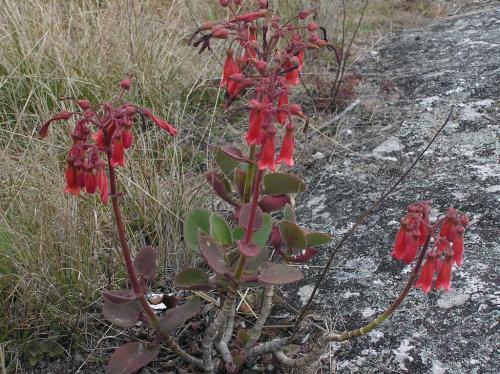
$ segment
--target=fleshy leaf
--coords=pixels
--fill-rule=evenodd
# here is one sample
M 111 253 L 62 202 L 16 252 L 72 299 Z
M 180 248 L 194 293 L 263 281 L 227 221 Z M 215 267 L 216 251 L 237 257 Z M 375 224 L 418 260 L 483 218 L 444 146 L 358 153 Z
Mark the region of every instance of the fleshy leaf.
M 226 273 L 228 269 L 226 267 L 225 262 L 224 253 L 212 237 L 205 235 L 199 237 L 199 246 L 201 253 L 207 264 L 214 272 L 218 274 L 222 274 Z
M 269 239 L 270 234 L 272 227 L 272 218 L 270 214 L 265 213 L 264 215 L 263 213 L 263 223 L 262 228 L 261 228 L 253 233 L 252 238 L 255 243 L 262 247 L 264 247 Z
M 259 273 L 257 277 L 258 281 L 265 284 L 278 285 L 294 283 L 303 279 L 303 275 L 301 271 L 295 267 L 288 266 L 284 264 L 277 264 L 269 262 L 266 262 L 261 265 L 259 269 Z
M 288 221 L 282 221 L 279 225 L 280 234 L 285 245 L 287 249 L 292 251 L 297 250 L 305 249 L 307 244 L 305 235 L 303 231 L 297 225 L 292 222 Z
M 303 263 L 308 261 L 315 256 L 318 252 L 315 248 L 306 248 L 306 249 L 297 254 L 290 257 L 289 259 L 291 262 L 298 263 Z
M 282 208 L 288 203 L 290 202 L 290 198 L 289 196 L 285 194 L 280 194 L 282 195 L 267 195 L 263 196 L 259 202 L 259 206 L 262 210 L 264 212 L 270 212 L 278 210 Z
M 326 244 L 332 241 L 332 237 L 329 235 L 324 233 L 318 232 L 306 232 L 305 235 L 306 235 L 307 247 L 314 247 Z
M 224 219 L 220 216 L 216 214 L 212 213 L 209 218 L 210 228 L 210 235 L 215 239 L 218 244 L 223 245 L 228 245 L 232 244 L 232 234 L 230 229 Z
M 159 345 L 153 345 L 140 341 L 138 342 L 127 343 L 117 348 L 111 356 L 106 370 L 106 374 L 130 374 L 134 373 L 154 360 L 155 360 L 159 353 L 160 349 Z
M 240 251 L 244 256 L 251 257 L 258 255 L 260 248 L 258 245 L 252 242 L 248 243 L 246 243 L 242 240 L 238 240 L 237 244 Z
M 234 146 L 224 146 L 220 148 L 220 149 L 225 155 L 235 160 L 243 162 L 252 163 L 252 161 L 238 148 Z
M 200 291 L 208 291 L 214 288 L 210 286 L 208 274 L 204 271 L 200 269 L 194 268 L 188 268 L 176 274 L 174 281 L 175 286 L 179 288 L 184 289 Z
M 145 246 L 139 251 L 134 260 L 134 267 L 136 271 L 138 276 L 141 276 L 146 279 L 153 279 L 156 275 L 158 253 L 153 247 L 149 246 Z
M 255 274 L 259 268 L 262 264 L 269 260 L 270 255 L 270 251 L 267 247 L 263 246 L 264 247 L 261 247 L 259 252 L 256 256 L 252 257 L 249 257 L 246 262 L 245 271 L 245 273 L 250 274 Z
M 102 292 L 103 298 L 111 302 L 116 304 L 125 303 L 135 300 L 137 297 L 134 291 L 132 290 L 127 290 L 123 289 L 117 290 L 111 290 L 103 289 Z
M 248 229 L 250 218 L 251 207 L 251 203 L 247 203 L 241 207 L 239 214 L 238 219 L 239 224 L 246 230 Z M 264 221 L 262 210 L 257 206 L 256 210 L 255 219 L 255 223 L 252 231 L 256 231 L 262 228 L 263 224 L 263 219 Z
M 185 303 L 172 309 L 167 310 L 165 314 L 160 320 L 158 327 L 158 330 L 163 334 L 171 334 L 176 328 L 180 326 L 185 322 L 196 315 L 200 310 L 202 303 L 201 299 L 197 297 L 192 297 Z
M 287 204 L 284 209 L 284 213 L 283 211 L 284 216 L 284 220 L 290 221 L 291 222 L 296 223 L 296 219 L 295 214 L 293 207 L 289 204 Z
M 214 158 L 217 164 L 223 173 L 231 180 L 232 180 L 233 176 L 233 172 L 234 170 L 240 163 L 232 158 L 228 156 L 220 149 L 218 149 L 215 154 Z
M 225 179 L 222 174 L 214 173 L 207 173 L 206 178 L 208 182 L 219 197 L 231 205 L 236 206 L 236 204 L 233 199 L 229 196 L 230 187 Z
M 128 328 L 134 326 L 138 320 L 142 309 L 140 303 L 136 300 L 128 302 L 120 303 L 114 303 L 106 299 L 105 298 L 103 305 L 102 312 L 105 318 L 112 323 L 124 328 Z
M 264 194 L 270 194 L 277 195 L 291 193 L 295 193 L 304 192 L 306 189 L 306 187 L 302 180 L 295 175 L 287 173 L 281 173 L 277 172 L 275 173 L 266 174 L 263 179 L 264 188 L 263 191 Z
M 242 198 L 244 194 L 244 186 L 246 177 L 246 173 L 241 170 L 240 168 L 236 168 L 235 170 L 234 168 L 234 183 L 236 187 L 239 197 Z
M 199 231 L 208 234 L 210 231 L 209 219 L 210 215 L 210 211 L 206 209 L 197 208 L 190 211 L 185 219 L 184 226 L 184 239 L 188 247 L 193 251 L 200 254 L 199 246 L 198 248 Z

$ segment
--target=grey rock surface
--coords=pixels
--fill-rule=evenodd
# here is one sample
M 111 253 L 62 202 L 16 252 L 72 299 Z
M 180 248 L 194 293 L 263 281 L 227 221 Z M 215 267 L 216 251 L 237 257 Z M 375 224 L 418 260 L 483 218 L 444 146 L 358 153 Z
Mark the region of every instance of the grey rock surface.
M 390 184 L 408 167 L 446 118 L 453 103 L 456 107 L 451 121 L 407 179 L 355 233 L 336 257 L 326 282 L 322 285 L 313 310 L 327 319 L 330 329 L 339 331 L 360 326 L 374 318 L 394 300 L 409 274 L 411 268 L 392 259 L 390 255 L 394 238 L 407 205 L 420 200 L 432 202 L 434 218 L 451 206 L 463 211 L 472 219 L 465 235 L 465 261 L 463 267 L 453 269 L 452 291 L 446 293 L 433 291 L 426 295 L 420 290 L 413 290 L 403 305 L 390 320 L 366 336 L 345 344 L 332 346 L 338 373 L 500 373 L 500 242 L 500 170 L 499 166 L 500 82 L 500 7 L 494 1 L 489 6 L 471 13 L 442 20 L 419 30 L 402 32 L 378 47 L 359 68 L 365 78 L 364 89 L 369 88 L 379 100 L 375 105 L 380 108 L 367 126 L 359 125 L 369 114 L 358 113 L 357 124 L 340 128 L 340 138 L 350 141 L 353 152 L 333 153 L 331 157 L 311 157 L 315 166 L 305 174 L 310 190 L 299 203 L 298 220 L 307 228 L 331 232 L 337 240 L 351 227 L 357 216 L 371 205 Z M 320 271 L 318 267 L 326 262 L 333 245 L 329 245 L 315 260 L 313 266 L 305 270 L 307 278 L 287 293 L 299 306 L 305 302 Z M 397 89 L 385 95 L 379 87 L 381 80 L 391 80 Z M 311 155 L 326 151 L 320 149 L 312 149 Z

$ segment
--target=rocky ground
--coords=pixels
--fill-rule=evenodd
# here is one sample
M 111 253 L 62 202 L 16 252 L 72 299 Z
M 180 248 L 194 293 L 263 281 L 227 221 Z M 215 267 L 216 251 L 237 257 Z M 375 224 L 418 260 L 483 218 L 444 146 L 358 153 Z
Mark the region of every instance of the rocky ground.
M 360 92 L 361 106 L 335 130 L 339 141 L 350 144 L 351 153 L 338 147 L 326 152 L 324 144 L 310 153 L 315 165 L 306 175 L 310 191 L 300 202 L 299 221 L 306 227 L 330 232 L 338 239 L 351 227 L 355 220 L 411 163 L 444 121 L 453 105 L 454 112 L 448 125 L 406 180 L 355 233 L 336 257 L 327 280 L 322 286 L 315 304 L 315 313 L 327 317 L 329 328 L 337 331 L 360 326 L 372 319 L 393 301 L 411 270 L 390 257 L 394 237 L 407 205 L 420 200 L 430 200 L 434 217 L 452 206 L 466 213 L 472 219 L 465 235 L 465 261 L 462 268 L 454 269 L 451 293 L 431 292 L 427 295 L 415 289 L 394 316 L 379 329 L 351 343 L 332 346 L 338 373 L 368 372 L 435 373 L 496 373 L 500 371 L 500 243 L 500 169 L 499 164 L 500 84 L 500 8 L 496 2 L 490 2 L 463 15 L 442 19 L 422 29 L 402 32 L 378 46 L 360 66 L 360 72 L 365 78 Z M 287 292 L 299 305 L 307 300 L 320 266 L 326 262 L 334 243 L 309 267 L 307 280 Z M 387 92 L 381 89 L 380 81 L 391 81 L 385 87 Z

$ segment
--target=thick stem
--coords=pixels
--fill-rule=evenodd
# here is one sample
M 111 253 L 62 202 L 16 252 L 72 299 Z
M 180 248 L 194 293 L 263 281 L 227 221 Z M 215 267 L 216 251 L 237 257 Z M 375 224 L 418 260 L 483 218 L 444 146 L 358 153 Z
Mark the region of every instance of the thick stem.
M 266 321 L 270 314 L 272 307 L 272 301 L 274 293 L 275 285 L 270 285 L 265 287 L 261 309 L 258 317 L 256 322 L 254 326 L 250 332 L 250 337 L 244 348 L 247 352 L 257 342 L 261 335 L 263 327 Z

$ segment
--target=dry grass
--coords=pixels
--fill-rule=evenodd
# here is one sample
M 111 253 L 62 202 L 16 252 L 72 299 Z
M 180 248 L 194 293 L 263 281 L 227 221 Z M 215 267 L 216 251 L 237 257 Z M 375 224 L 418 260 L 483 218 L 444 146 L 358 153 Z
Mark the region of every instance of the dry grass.
M 192 206 L 209 203 L 200 173 L 206 166 L 210 146 L 224 136 L 226 127 L 219 105 L 221 94 L 211 81 L 219 77 L 218 66 L 223 45 L 216 46 L 214 54 L 207 53 L 200 57 L 184 41 L 195 26 L 207 18 L 216 19 L 223 13 L 208 0 L 134 0 L 112 1 L 88 0 L 63 1 L 55 0 L 0 0 L 0 159 L 0 341 L 3 345 L 0 354 L 8 360 L 15 347 L 35 336 L 69 336 L 78 315 L 92 309 L 102 287 L 125 282 L 109 208 L 99 206 L 94 199 L 76 199 L 63 194 L 63 172 L 68 143 L 68 129 L 63 125 L 53 127 L 49 137 L 42 141 L 36 137 L 36 131 L 42 121 L 61 109 L 60 96 L 89 97 L 98 101 L 109 97 L 127 72 L 134 72 L 139 87 L 132 90 L 129 99 L 138 104 L 150 107 L 176 125 L 181 134 L 173 141 L 154 129 L 141 130 L 126 168 L 120 171 L 121 186 L 127 196 L 124 205 L 131 247 L 135 249 L 150 242 L 160 250 L 163 264 L 178 269 L 191 261 L 181 240 L 182 217 Z M 424 10 L 394 11 L 409 1 L 370 1 L 360 38 L 369 44 L 396 25 L 405 22 L 400 14 L 420 14 L 427 17 L 430 1 L 420 1 Z M 270 3 L 288 15 L 311 3 L 319 9 L 317 22 L 326 25 L 331 35 L 339 35 L 341 14 L 340 1 L 276 0 Z M 355 26 L 363 1 L 347 2 L 346 34 L 350 35 Z

